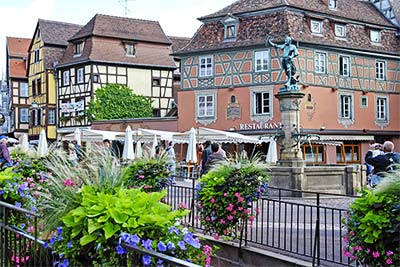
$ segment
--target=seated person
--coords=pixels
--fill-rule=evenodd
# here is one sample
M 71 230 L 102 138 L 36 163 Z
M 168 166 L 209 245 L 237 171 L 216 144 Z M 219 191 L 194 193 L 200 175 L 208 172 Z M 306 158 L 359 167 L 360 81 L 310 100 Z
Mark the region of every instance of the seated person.
M 218 152 L 220 147 L 219 144 L 215 143 L 212 143 L 211 145 L 211 149 L 212 153 L 208 156 L 206 163 L 204 164 L 203 171 L 205 173 L 207 173 L 212 166 L 218 162 L 225 159 L 225 158 L 222 154 Z

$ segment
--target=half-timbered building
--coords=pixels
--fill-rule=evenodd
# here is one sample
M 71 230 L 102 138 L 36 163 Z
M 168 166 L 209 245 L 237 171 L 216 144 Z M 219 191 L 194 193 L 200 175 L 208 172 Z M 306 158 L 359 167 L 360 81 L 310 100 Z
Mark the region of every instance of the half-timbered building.
M 9 104 L 8 108 L 9 114 L 9 133 L 18 138 L 24 133 L 28 133 L 29 123 L 29 96 L 27 71 L 26 70 L 27 64 L 28 48 L 32 39 L 13 37 L 6 37 L 6 79 L 8 90 L 8 96 Z
M 132 89 L 134 93 L 150 97 L 153 101 L 153 117 L 162 117 L 166 115 L 173 105 L 173 73 L 176 68 L 173 58 L 169 55 L 171 51 L 171 42 L 165 34 L 158 22 L 97 14 L 78 32 L 69 39 L 69 43 L 65 53 L 57 67 L 58 75 L 57 88 L 58 95 L 59 117 L 58 130 L 60 134 L 71 132 L 77 127 L 89 127 L 90 123 L 85 112 L 89 102 L 95 95 L 95 90 L 110 83 L 126 85 Z
M 51 21 L 39 19 L 32 39 L 28 50 L 29 54 L 28 59 L 28 67 L 27 71 L 29 88 L 29 102 L 30 106 L 29 111 L 30 116 L 29 125 L 29 139 L 37 139 L 41 130 L 45 130 L 48 140 L 56 140 L 56 88 L 54 68 L 61 59 L 68 44 L 67 40 L 75 34 L 82 26 L 73 24 L 55 21 Z
M 276 43 L 283 43 L 285 37 L 290 35 L 300 54 L 295 61 L 302 91 L 305 95 L 300 108 L 301 132 L 319 134 L 320 140 L 302 145 L 304 157 L 308 163 L 361 163 L 370 141 L 392 140 L 400 148 L 400 51 L 399 28 L 390 15 L 386 18 L 372 2 L 357 0 L 239 0 L 217 12 L 200 18 L 202 25 L 186 47 L 175 55 L 181 56 L 181 89 L 178 94 L 179 131 L 184 131 L 195 125 L 240 132 L 247 135 L 274 134 L 281 125 L 278 100 L 274 96 L 287 80 L 280 63 L 281 50 L 265 45 L 269 36 Z

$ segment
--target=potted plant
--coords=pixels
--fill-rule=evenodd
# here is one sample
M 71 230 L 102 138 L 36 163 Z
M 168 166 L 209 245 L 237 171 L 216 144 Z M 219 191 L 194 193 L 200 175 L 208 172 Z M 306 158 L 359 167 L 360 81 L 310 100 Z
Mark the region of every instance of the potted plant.
M 124 178 L 125 183 L 128 187 L 141 188 L 147 192 L 155 192 L 160 191 L 168 185 L 172 184 L 172 178 L 170 175 L 171 165 L 166 154 L 162 154 L 159 158 L 151 157 L 147 155 L 142 158 L 136 159 L 129 165 L 125 171 Z
M 249 160 L 244 153 L 226 161 L 222 161 L 201 178 L 196 188 L 196 193 L 197 207 L 199 211 L 199 219 L 205 230 L 205 233 L 213 235 L 217 240 L 220 235 L 232 238 L 237 238 L 242 236 L 244 228 L 248 221 L 252 222 L 254 218 L 252 210 L 252 202 L 257 200 L 266 192 L 267 188 L 268 174 L 268 165 L 257 156 Z
M 397 171 L 388 174 L 378 186 L 372 190 L 364 190 L 361 197 L 354 201 L 350 208 L 349 214 L 344 222 L 346 233 L 343 239 L 346 243 L 344 255 L 348 257 L 353 261 L 364 266 L 400 266 L 400 238 L 399 234 L 400 230 L 400 173 Z

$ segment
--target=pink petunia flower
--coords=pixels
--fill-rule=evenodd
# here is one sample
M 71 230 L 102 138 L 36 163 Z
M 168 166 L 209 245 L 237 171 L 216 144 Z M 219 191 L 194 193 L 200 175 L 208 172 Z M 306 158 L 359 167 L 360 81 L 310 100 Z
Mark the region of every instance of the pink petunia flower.
M 234 205 L 233 204 L 229 204 L 227 208 L 228 211 L 232 211 L 234 207 Z
M 391 258 L 387 258 L 389 259 L 386 259 L 386 263 L 389 265 L 393 263 L 392 259 Z
M 219 235 L 217 234 L 215 234 L 214 237 L 215 240 L 219 240 Z
M 64 180 L 64 186 L 69 187 L 74 187 L 76 185 L 74 181 L 72 179 L 68 178 Z
M 227 193 L 224 193 L 223 196 L 226 197 L 227 195 Z
M 390 250 L 386 252 L 386 256 L 390 256 L 394 254 L 392 250 L 391 252 Z
M 215 199 L 213 197 L 211 200 L 211 203 L 215 203 Z
M 362 247 L 360 246 L 355 246 L 353 249 L 356 251 L 358 251 L 362 250 Z
M 344 252 L 344 256 L 346 257 L 350 257 L 351 256 L 351 252 L 346 250 Z
M 235 218 L 234 217 L 230 215 L 226 217 L 228 218 L 227 219 L 230 221 L 231 221 Z
M 373 258 L 378 258 L 380 255 L 381 254 L 377 251 L 373 251 L 372 254 Z

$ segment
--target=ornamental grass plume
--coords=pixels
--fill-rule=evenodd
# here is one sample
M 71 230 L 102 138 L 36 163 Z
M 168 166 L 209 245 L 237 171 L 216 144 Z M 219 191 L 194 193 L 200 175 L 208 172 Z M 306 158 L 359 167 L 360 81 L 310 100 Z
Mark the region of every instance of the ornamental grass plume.
M 50 172 L 47 174 L 48 184 L 48 191 L 41 194 L 43 198 L 42 202 L 41 210 L 47 229 L 55 229 L 61 222 L 61 218 L 79 205 L 79 195 L 77 193 L 83 185 L 87 185 L 92 186 L 100 191 L 112 191 L 118 189 L 123 183 L 123 176 L 124 170 L 116 166 L 115 158 L 107 149 L 100 147 L 95 147 L 90 151 L 82 154 L 81 162 L 76 166 L 72 166 L 65 151 L 55 148 L 51 150 L 48 156 L 44 159 L 44 163 Z

